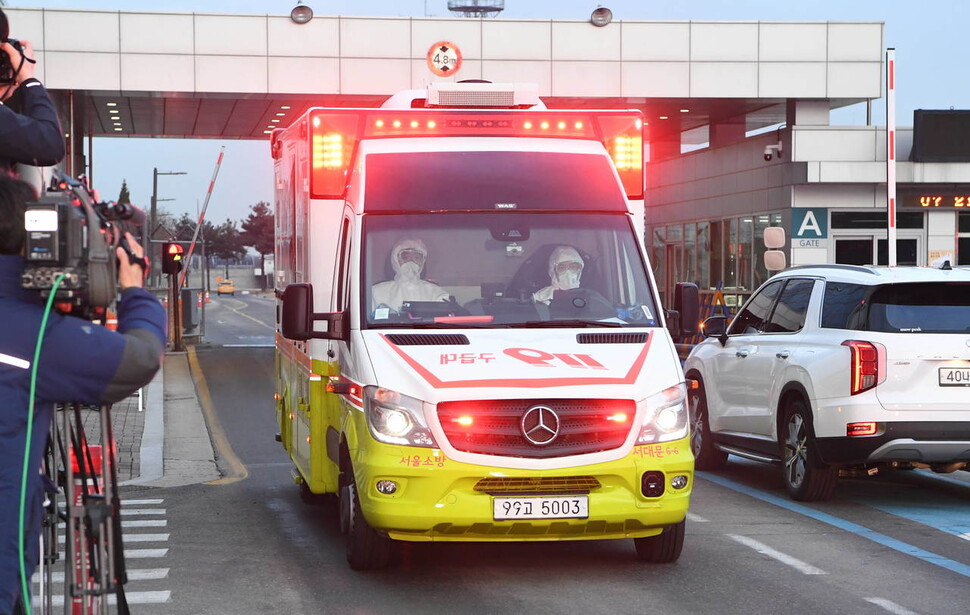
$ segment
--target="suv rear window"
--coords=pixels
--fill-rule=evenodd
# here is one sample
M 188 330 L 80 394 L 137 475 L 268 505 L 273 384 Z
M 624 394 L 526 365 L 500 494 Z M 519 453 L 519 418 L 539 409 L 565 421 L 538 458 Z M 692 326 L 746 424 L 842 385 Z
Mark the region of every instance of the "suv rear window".
M 845 283 L 830 283 L 826 285 L 822 314 L 821 327 L 897 333 L 955 333 L 970 332 L 970 319 L 967 314 L 970 307 L 970 283 L 933 283 L 925 282 L 885 285 L 872 287 Z

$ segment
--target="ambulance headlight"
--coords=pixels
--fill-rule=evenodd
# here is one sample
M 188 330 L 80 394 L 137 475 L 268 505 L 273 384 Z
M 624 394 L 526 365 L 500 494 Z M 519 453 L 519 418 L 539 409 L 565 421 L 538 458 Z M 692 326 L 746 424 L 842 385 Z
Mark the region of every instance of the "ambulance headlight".
M 399 393 L 392 390 L 374 386 L 364 387 L 365 412 L 371 434 L 378 441 L 391 444 L 426 447 L 437 447 L 425 420 L 422 401 Z
M 640 403 L 642 414 L 645 418 L 636 444 L 645 444 L 680 439 L 686 436 L 688 432 L 688 414 L 686 406 L 686 387 L 682 382 L 649 397 Z

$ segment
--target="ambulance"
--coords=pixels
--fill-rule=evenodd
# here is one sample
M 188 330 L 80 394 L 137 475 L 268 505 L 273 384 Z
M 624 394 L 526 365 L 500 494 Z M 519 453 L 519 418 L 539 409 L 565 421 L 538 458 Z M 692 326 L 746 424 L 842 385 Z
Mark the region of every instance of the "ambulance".
M 396 541 L 510 542 L 632 538 L 639 560 L 668 564 L 680 556 L 694 474 L 688 427 L 685 379 L 671 333 L 677 331 L 676 314 L 663 310 L 643 245 L 643 124 L 639 110 L 548 110 L 532 85 L 482 83 L 440 83 L 391 96 L 380 108 L 311 108 L 290 126 L 272 133 L 276 212 L 275 288 L 277 299 L 276 407 L 280 439 L 295 466 L 294 477 L 305 501 L 336 499 L 350 567 L 359 570 L 386 567 Z M 696 308 L 696 294 L 683 293 L 684 312 Z

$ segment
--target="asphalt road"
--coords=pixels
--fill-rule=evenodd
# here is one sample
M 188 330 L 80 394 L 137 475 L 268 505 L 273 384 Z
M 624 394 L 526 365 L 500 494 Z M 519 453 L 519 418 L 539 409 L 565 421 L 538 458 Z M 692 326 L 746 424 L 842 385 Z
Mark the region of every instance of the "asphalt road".
M 214 297 L 208 314 L 207 345 L 196 350 L 221 427 L 249 477 L 233 483 L 125 491 L 125 497 L 162 499 L 168 524 L 168 579 L 156 582 L 172 590 L 168 603 L 142 605 L 133 612 L 150 614 L 305 613 L 643 613 L 685 614 L 824 613 L 966 614 L 970 608 L 970 472 L 939 476 L 925 471 L 897 472 L 873 478 L 842 480 L 832 502 L 808 505 L 793 502 L 784 495 L 777 468 L 733 458 L 727 469 L 697 476 L 683 555 L 675 565 L 647 565 L 636 561 L 632 540 L 539 544 L 402 544 L 388 570 L 360 574 L 347 568 L 334 507 L 302 504 L 283 449 L 274 439 L 273 394 L 273 349 L 259 346 L 273 333 L 256 321 L 273 322 L 273 301 L 262 297 Z

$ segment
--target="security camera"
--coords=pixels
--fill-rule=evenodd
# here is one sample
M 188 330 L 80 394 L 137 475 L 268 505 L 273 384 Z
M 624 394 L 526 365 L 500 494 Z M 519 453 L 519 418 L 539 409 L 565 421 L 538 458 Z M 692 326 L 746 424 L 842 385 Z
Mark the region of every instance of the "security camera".
M 778 143 L 773 145 L 769 145 L 765 147 L 763 156 L 765 161 L 771 161 L 774 153 L 780 159 L 782 156 L 783 148 L 782 143 L 780 140 Z

